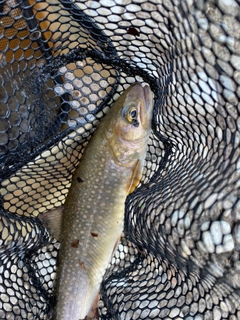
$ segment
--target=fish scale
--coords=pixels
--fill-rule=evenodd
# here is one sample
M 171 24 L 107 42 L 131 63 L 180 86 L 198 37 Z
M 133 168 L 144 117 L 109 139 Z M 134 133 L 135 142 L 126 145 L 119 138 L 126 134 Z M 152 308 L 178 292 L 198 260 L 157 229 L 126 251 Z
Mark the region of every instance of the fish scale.
M 58 320 L 78 320 L 86 317 L 98 293 L 103 276 L 110 261 L 113 251 L 122 233 L 125 201 L 127 196 L 139 182 L 147 148 L 147 143 L 151 129 L 151 122 L 153 103 L 153 96 L 149 87 L 138 84 L 133 85 L 122 94 L 115 103 L 96 131 L 89 143 L 74 174 L 71 186 L 64 207 L 61 238 L 61 244 L 58 275 L 56 308 L 54 318 Z M 131 122 L 131 115 L 129 111 L 137 109 L 138 118 Z M 131 114 L 135 116 L 135 111 Z

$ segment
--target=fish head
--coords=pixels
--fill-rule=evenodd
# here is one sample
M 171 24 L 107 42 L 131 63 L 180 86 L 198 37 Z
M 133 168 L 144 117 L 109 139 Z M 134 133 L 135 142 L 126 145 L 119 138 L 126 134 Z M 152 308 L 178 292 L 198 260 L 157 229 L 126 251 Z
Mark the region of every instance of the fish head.
M 135 83 L 123 92 L 114 104 L 111 110 L 111 114 L 109 117 L 111 120 L 108 127 L 107 138 L 115 159 L 121 164 L 126 166 L 130 166 L 137 160 L 139 160 L 146 151 L 148 141 L 151 130 L 151 123 L 153 111 L 153 93 L 149 86 L 143 86 L 139 83 Z

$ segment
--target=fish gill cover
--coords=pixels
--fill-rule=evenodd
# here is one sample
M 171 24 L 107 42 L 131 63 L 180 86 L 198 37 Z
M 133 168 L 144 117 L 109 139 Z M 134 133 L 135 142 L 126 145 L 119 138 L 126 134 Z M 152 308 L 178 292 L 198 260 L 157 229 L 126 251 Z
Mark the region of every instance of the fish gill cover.
M 201 320 L 240 319 L 240 194 L 239 190 L 240 162 L 239 158 L 240 126 L 239 102 L 240 90 L 240 6 L 238 0 L 180 0 L 127 0 L 71 1 L 1 0 L 0 5 L 0 176 L 1 187 L 0 214 L 0 319 L 49 319 L 51 314 L 59 244 L 38 219 L 38 215 L 63 205 L 76 167 L 88 141 L 99 122 L 122 91 L 135 81 L 149 84 L 155 95 L 155 102 L 151 133 L 141 184 L 126 200 L 124 234 L 103 279 L 99 304 L 99 319 L 172 319 Z

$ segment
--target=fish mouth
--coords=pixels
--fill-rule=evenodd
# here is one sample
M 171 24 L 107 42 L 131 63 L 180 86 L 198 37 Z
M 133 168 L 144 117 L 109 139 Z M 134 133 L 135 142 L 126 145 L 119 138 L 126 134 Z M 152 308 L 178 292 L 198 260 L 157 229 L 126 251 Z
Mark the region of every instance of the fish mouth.
M 147 109 L 151 108 L 152 110 L 153 102 L 153 98 L 154 96 L 152 90 L 151 91 L 150 86 L 146 85 L 143 88 L 142 86 L 144 99 L 145 101 L 145 105 Z
M 152 91 L 148 85 L 143 86 L 145 87 L 141 86 L 141 93 L 143 105 L 142 106 L 140 114 L 140 118 L 143 125 L 147 122 L 148 124 L 148 121 L 151 121 L 152 117 L 153 103 L 154 99 L 154 95 Z

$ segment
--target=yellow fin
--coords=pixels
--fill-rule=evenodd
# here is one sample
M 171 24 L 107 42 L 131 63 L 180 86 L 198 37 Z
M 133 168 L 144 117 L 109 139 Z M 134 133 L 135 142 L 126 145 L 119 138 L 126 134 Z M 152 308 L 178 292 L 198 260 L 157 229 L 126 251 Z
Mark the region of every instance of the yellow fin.
M 135 189 L 139 183 L 142 175 L 142 162 L 139 160 L 138 160 L 135 165 L 133 169 L 132 175 L 130 180 L 130 184 L 128 186 L 127 191 L 128 189 L 128 194 L 132 193 Z
M 57 241 L 58 240 L 60 239 L 62 221 L 63 213 L 64 206 L 60 206 L 58 207 L 43 213 L 38 216 L 38 217 L 44 224 Z

